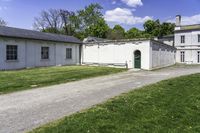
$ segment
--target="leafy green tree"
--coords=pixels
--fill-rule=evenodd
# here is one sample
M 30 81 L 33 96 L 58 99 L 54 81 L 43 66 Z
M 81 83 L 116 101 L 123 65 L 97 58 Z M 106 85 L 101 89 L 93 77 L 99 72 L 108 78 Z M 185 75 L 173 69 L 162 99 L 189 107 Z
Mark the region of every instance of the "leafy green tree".
M 108 39 L 117 40 L 126 38 L 125 37 L 125 30 L 122 26 L 118 25 L 115 25 L 114 28 L 109 30 L 107 36 Z
M 171 23 L 167 23 L 165 22 L 161 25 L 160 36 L 162 36 L 169 35 L 174 33 L 175 24 Z
M 48 27 L 41 30 L 43 32 L 52 33 L 61 34 L 61 31 L 56 28 L 52 27 Z
M 165 23 L 167 22 L 162 23 L 161 24 L 159 20 L 153 21 L 155 20 L 149 20 L 145 22 L 144 25 L 145 32 L 151 35 L 151 36 L 158 37 L 164 36 L 166 35 L 173 34 L 174 32 L 175 24 L 171 23 Z
M 91 5 L 85 7 L 85 9 L 78 11 L 78 18 L 80 22 L 80 27 L 83 31 L 84 30 L 88 28 L 93 25 L 95 25 L 100 21 L 98 20 L 103 19 L 103 13 L 102 15 L 101 11 L 103 8 L 97 3 L 93 4 L 89 4 Z
M 152 35 L 147 33 L 144 31 L 142 31 L 141 34 L 142 34 L 142 38 L 152 38 L 153 36 Z
M 106 38 L 107 33 L 109 29 L 109 27 L 106 23 L 104 19 L 98 19 L 100 20 L 96 23 L 98 24 L 92 25 L 87 29 L 86 30 L 86 35 L 96 37 L 102 38 Z
M 34 25 L 35 29 L 45 32 L 46 32 L 69 35 L 75 36 L 82 40 L 83 39 L 89 36 L 104 38 L 112 39 L 115 40 L 127 38 L 127 39 L 136 38 L 142 38 L 159 37 L 171 34 L 173 34 L 174 30 L 175 24 L 169 23 L 162 23 L 161 24 L 159 20 L 149 20 L 144 23 L 144 31 L 142 31 L 136 28 L 132 28 L 126 32 L 124 28 L 123 27 L 119 25 L 115 25 L 113 29 L 109 28 L 108 24 L 105 21 L 103 17 L 101 5 L 95 3 L 88 6 L 87 6 L 83 9 L 76 12 L 72 12 L 67 10 L 59 9 L 51 9 L 46 11 L 42 11 L 39 17 L 36 17 L 35 20 Z M 4 21 L 0 19 L 0 25 L 6 25 L 5 21 Z
M 134 28 L 132 28 L 126 32 L 126 38 L 129 39 L 136 38 L 140 38 L 142 35 L 142 31 L 138 30 L 140 29 Z
M 145 32 L 153 36 L 159 36 L 160 34 L 160 26 L 161 28 L 160 21 L 159 20 L 153 21 L 155 20 L 149 20 L 145 22 L 144 25 Z
M 103 9 L 99 4 L 95 3 L 94 4 L 90 4 L 90 5 L 85 7 L 84 9 L 77 12 L 77 18 L 79 29 L 78 31 L 77 31 L 75 36 L 82 40 L 83 39 L 89 36 L 100 37 L 104 37 L 105 32 L 107 25 L 104 20 L 103 15 L 101 12 L 102 8 Z M 102 26 L 104 27 L 99 27 Z
M 80 31 L 78 32 L 77 32 L 73 35 L 76 37 L 81 40 L 85 40 L 83 39 L 86 38 L 85 31 Z

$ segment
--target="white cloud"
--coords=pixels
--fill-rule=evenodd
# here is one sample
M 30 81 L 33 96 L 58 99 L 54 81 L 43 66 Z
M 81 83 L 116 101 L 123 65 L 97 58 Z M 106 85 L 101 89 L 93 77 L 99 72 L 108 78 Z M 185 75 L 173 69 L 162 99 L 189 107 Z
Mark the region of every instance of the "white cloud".
M 110 10 L 106 11 L 105 15 L 104 16 L 105 20 L 108 22 L 110 22 L 120 24 L 125 24 L 129 25 L 140 24 L 146 22 L 148 20 L 152 19 L 152 17 L 146 16 L 142 18 L 143 17 L 140 17 L 134 16 L 131 9 L 123 8 L 119 8 L 119 7 L 113 10 Z
M 200 14 L 196 14 L 198 15 L 190 16 L 182 16 L 182 19 L 181 24 L 184 25 L 189 25 L 196 24 L 200 24 Z M 175 18 L 173 19 L 171 19 L 166 22 L 176 23 L 175 22 Z
M 113 6 L 115 3 L 116 5 L 116 1 L 112 1 Z
M 121 0 L 121 1 L 131 7 L 143 6 L 141 5 L 143 5 L 142 0 Z

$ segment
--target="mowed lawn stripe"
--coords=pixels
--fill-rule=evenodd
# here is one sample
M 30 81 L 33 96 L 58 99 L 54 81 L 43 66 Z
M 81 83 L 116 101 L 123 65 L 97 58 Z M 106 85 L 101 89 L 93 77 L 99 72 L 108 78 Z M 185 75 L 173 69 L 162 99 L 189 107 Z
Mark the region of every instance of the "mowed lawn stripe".
M 150 85 L 142 88 L 122 95 L 114 98 L 105 103 L 96 106 L 92 108 L 70 116 L 57 121 L 46 125 L 36 129 L 31 132 L 34 133 L 129 133 L 160 132 L 173 132 L 177 133 L 182 132 L 200 132 L 200 74 L 193 74 L 195 75 L 185 76 L 181 77 L 163 81 L 156 84 Z
M 29 89 L 37 87 L 47 86 L 52 85 L 74 81 L 81 80 L 81 79 L 94 77 L 106 75 L 126 71 L 127 69 L 118 68 L 102 67 L 98 67 L 78 66 L 66 66 L 62 67 L 57 67 L 39 68 L 22 70 L 12 71 L 0 71 L 0 94 L 3 94 L 17 91 Z

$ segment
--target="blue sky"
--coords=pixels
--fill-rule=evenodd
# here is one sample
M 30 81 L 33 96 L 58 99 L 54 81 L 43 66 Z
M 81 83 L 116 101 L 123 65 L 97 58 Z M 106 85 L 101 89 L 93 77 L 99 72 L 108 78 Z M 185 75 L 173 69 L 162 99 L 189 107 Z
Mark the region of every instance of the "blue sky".
M 116 24 L 121 24 L 124 28 L 128 29 L 132 27 L 137 27 L 141 29 L 144 22 L 149 19 L 159 19 L 162 21 L 166 21 L 173 22 L 176 15 L 179 14 L 183 16 L 183 24 L 193 24 L 200 23 L 200 0 L 53 0 L 0 0 L 0 17 L 8 22 L 8 26 L 22 28 L 31 29 L 34 21 L 34 17 L 37 17 L 42 10 L 46 10 L 52 8 L 56 8 L 54 9 L 61 8 L 66 9 L 71 11 L 75 11 L 83 8 L 91 3 L 95 3 L 96 2 L 100 4 L 104 8 L 102 12 L 106 20 L 111 27 Z

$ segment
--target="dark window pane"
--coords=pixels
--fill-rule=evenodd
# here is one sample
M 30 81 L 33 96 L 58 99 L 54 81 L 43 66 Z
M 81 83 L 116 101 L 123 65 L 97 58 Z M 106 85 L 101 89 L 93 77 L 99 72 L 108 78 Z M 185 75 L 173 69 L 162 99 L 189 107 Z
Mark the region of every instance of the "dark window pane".
M 66 48 L 66 59 L 72 59 L 72 48 Z
M 198 36 L 198 42 L 200 42 L 200 33 Z
M 42 47 L 41 50 L 41 59 L 49 59 L 49 47 Z
M 183 50 L 181 53 L 181 62 L 185 62 L 185 52 Z
M 185 36 L 181 36 L 181 43 L 185 43 Z
M 18 56 L 18 46 L 14 45 L 7 45 L 6 48 L 6 59 L 9 60 L 17 60 Z

